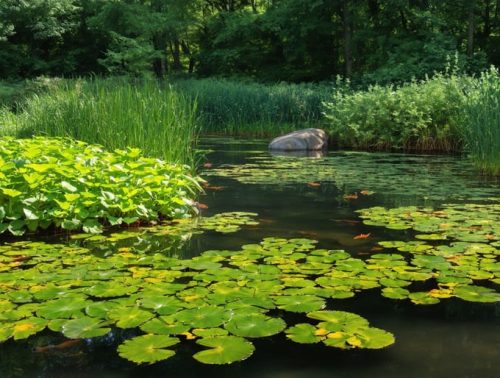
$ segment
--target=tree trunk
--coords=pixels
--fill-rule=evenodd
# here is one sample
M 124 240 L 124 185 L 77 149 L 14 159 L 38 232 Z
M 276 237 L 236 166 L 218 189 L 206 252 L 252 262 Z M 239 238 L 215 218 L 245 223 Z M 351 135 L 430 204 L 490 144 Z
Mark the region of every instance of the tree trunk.
M 470 59 L 472 57 L 474 48 L 474 33 L 475 27 L 474 20 L 474 16 L 475 0 L 469 0 L 468 19 L 468 26 L 467 47 L 467 55 Z
M 486 0 L 485 5 L 484 16 L 483 14 L 484 25 L 482 33 L 483 40 L 487 40 L 491 33 L 491 16 L 490 18 L 491 12 L 491 0 Z
M 183 69 L 182 64 L 180 58 L 180 43 L 178 39 L 179 38 L 175 38 L 173 42 L 173 47 L 172 51 L 173 63 L 172 67 L 174 71 L 180 71 Z
M 349 0 L 344 0 L 342 6 L 343 20 L 344 42 L 344 50 L 345 72 L 345 77 L 352 77 L 352 40 L 351 17 L 349 5 Z

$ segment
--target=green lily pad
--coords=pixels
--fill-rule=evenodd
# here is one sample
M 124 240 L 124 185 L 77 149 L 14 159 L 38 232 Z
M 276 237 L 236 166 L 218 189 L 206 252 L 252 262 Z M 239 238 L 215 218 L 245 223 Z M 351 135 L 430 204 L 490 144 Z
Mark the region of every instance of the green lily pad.
M 286 296 L 276 297 L 274 300 L 279 309 L 288 311 L 293 312 L 305 313 L 321 309 L 325 307 L 325 300 L 321 298 L 315 296 L 309 295 L 305 295 L 301 296 Z
M 479 286 L 467 285 L 460 285 L 454 288 L 454 295 L 461 299 L 468 301 L 475 302 L 496 302 L 500 301 L 500 294 L 493 289 L 488 288 Z
M 230 333 L 237 336 L 255 338 L 266 337 L 274 335 L 281 332 L 286 328 L 286 324 L 282 319 L 270 317 L 262 314 L 234 315 L 224 326 Z
M 32 317 L 30 318 L 18 321 L 12 324 L 11 333 L 12 337 L 16 340 L 24 339 L 29 337 L 43 330 L 47 325 L 48 321 L 44 319 Z
M 229 317 L 229 315 L 225 309 L 220 307 L 212 306 L 205 306 L 205 307 L 189 309 L 183 310 L 173 315 L 176 320 L 182 323 L 190 325 L 193 328 L 206 328 L 217 327 L 223 324 Z
M 207 364 L 214 364 L 218 365 L 229 364 L 244 360 L 252 355 L 255 349 L 252 343 L 241 337 L 231 336 L 216 336 L 218 337 L 203 338 L 197 341 L 197 344 L 204 346 L 211 348 L 210 349 L 199 352 L 193 355 L 194 358 L 200 362 Z
M 91 338 L 105 335 L 111 331 L 111 329 L 102 326 L 106 324 L 98 319 L 87 317 L 81 317 L 83 318 L 73 319 L 68 321 L 62 325 L 62 332 L 66 337 L 74 339 L 83 338 Z
M 120 356 L 131 361 L 139 364 L 144 363 L 152 363 L 165 360 L 175 355 L 175 350 L 165 349 L 178 343 L 180 339 L 162 335 L 143 335 L 130 339 L 126 341 L 117 348 Z
M 298 343 L 307 344 L 317 343 L 317 342 L 321 341 L 322 337 L 316 335 L 318 328 L 310 324 L 305 323 L 301 323 L 287 329 L 286 332 L 286 336 L 291 340 Z
M 154 314 L 148 311 L 143 310 L 136 307 L 125 307 L 123 308 L 119 307 L 112 310 L 108 313 L 108 318 L 115 321 L 117 326 L 121 328 L 132 328 L 137 327 L 154 317 Z

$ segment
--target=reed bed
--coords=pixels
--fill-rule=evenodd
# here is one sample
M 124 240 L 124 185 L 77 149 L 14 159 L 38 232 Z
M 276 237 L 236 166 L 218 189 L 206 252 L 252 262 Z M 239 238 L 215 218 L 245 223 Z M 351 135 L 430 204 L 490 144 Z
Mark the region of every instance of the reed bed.
M 152 80 L 133 83 L 128 80 L 112 79 L 95 79 L 87 81 L 77 80 L 65 80 L 54 89 L 42 94 L 36 94 L 25 101 L 15 117 L 2 117 L 9 120 L 10 125 L 18 136 L 40 135 L 51 136 L 65 136 L 91 143 L 100 144 L 111 150 L 130 146 L 140 148 L 149 156 L 158 157 L 173 163 L 194 164 L 194 146 L 198 132 L 196 101 L 178 93 L 169 87 L 162 87 Z
M 468 94 L 464 109 L 464 116 L 463 129 L 465 145 L 466 150 L 479 168 L 486 174 L 500 175 L 500 77 L 498 69 L 493 68 L 488 72 L 483 73 Z

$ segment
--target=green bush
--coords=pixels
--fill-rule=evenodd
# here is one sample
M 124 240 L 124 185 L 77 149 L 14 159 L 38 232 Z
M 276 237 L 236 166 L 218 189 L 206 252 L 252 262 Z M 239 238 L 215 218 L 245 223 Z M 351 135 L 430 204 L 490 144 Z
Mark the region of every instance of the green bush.
M 463 88 L 470 79 L 456 76 L 446 77 L 439 75 L 423 81 L 416 81 L 400 86 L 370 86 L 368 90 L 355 92 L 339 91 L 334 94 L 331 102 L 325 103 L 325 115 L 329 122 L 327 128 L 334 141 L 343 146 L 368 149 L 388 149 L 393 148 L 404 149 L 452 151 L 459 147 L 460 133 L 459 126 L 460 112 L 465 100 Z
M 464 107 L 463 132 L 463 138 L 465 142 L 465 147 L 478 167 L 486 173 L 500 175 L 500 75 L 498 69 L 493 68 L 488 72 L 483 73 L 468 93 L 467 100 Z
M 196 103 L 177 93 L 169 87 L 163 88 L 155 82 L 147 80 L 133 83 L 125 79 L 114 78 L 109 80 L 97 79 L 87 81 L 77 80 L 65 80 L 41 94 L 36 94 L 26 99 L 14 117 L 1 116 L 0 123 L 10 123 L 11 128 L 20 136 L 42 135 L 60 137 L 70 137 L 90 143 L 100 144 L 109 149 L 132 147 L 138 147 L 150 156 L 159 157 L 169 162 L 194 165 L 194 149 L 197 133 Z
M 102 147 L 68 139 L 38 137 L 31 139 L 4 138 L 0 140 L 0 233 L 7 231 L 15 235 L 21 235 L 27 231 L 34 231 L 52 226 L 69 230 L 82 229 L 86 232 L 100 232 L 103 225 L 115 225 L 166 218 L 177 218 L 187 216 L 194 211 L 192 200 L 200 190 L 197 180 L 188 174 L 189 167 L 169 164 L 158 159 L 142 157 L 140 149 L 130 149 L 107 152 Z

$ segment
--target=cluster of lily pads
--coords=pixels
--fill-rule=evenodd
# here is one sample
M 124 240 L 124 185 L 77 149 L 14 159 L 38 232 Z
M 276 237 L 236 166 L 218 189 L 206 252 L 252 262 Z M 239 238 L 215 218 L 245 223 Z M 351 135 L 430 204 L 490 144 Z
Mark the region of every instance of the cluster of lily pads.
M 314 240 L 267 238 L 260 243 L 244 245 L 240 251 L 212 250 L 186 261 L 158 252 L 140 253 L 131 248 L 111 248 L 105 255 L 95 254 L 90 248 L 25 241 L 0 245 L 0 341 L 23 339 L 48 329 L 70 338 L 91 338 L 103 336 L 117 329 L 139 329 L 143 334 L 124 341 L 118 348 L 119 355 L 136 363 L 151 363 L 167 359 L 175 354 L 174 345 L 186 340 L 193 340 L 202 349 L 193 355 L 200 363 L 223 364 L 244 360 L 255 351 L 251 339 L 272 336 L 284 332 L 287 338 L 298 343 L 322 343 L 328 347 L 382 349 L 395 342 L 392 333 L 370 326 L 367 320 L 358 315 L 330 309 L 332 299 L 352 298 L 357 291 L 380 288 L 383 296 L 396 299 L 409 298 L 416 304 L 433 304 L 441 298 L 453 296 L 470 301 L 491 302 L 500 301 L 500 294 L 490 288 L 474 284 L 474 280 L 498 282 L 499 273 L 497 259 L 498 251 L 493 245 L 486 251 L 473 245 L 466 250 L 464 259 L 456 257 L 431 256 L 411 251 L 413 257 L 409 260 L 402 254 L 375 253 L 366 260 L 351 257 L 349 253 L 339 250 L 316 249 Z M 437 279 L 437 288 L 410 292 L 410 288 Z M 303 321 L 287 324 L 287 313 L 303 314 Z M 479 264 L 473 272 L 463 268 L 463 261 L 477 260 Z M 461 281 L 450 280 L 450 272 Z
M 485 204 L 449 204 L 438 210 L 430 208 L 418 208 L 413 206 L 388 209 L 381 207 L 358 210 L 366 225 L 383 227 L 399 230 L 411 230 L 417 233 L 414 240 L 406 241 L 383 241 L 378 243 L 381 247 L 395 250 L 413 255 L 412 261 L 413 265 L 431 271 L 438 284 L 438 288 L 433 289 L 427 293 L 411 293 L 404 288 L 405 284 L 401 283 L 401 287 L 382 294 L 395 298 L 410 298 L 413 302 L 421 304 L 439 303 L 439 299 L 455 296 L 469 301 L 486 302 L 495 302 L 500 300 L 500 294 L 494 288 L 473 285 L 473 281 L 480 281 L 494 285 L 500 285 L 500 203 Z M 398 255 L 387 256 L 398 256 L 397 261 L 402 258 Z
M 336 188 L 347 193 L 352 193 L 366 189 L 373 191 L 390 199 L 396 196 L 408 199 L 408 203 L 415 203 L 415 199 L 439 202 L 451 198 L 459 200 L 485 200 L 498 194 L 496 183 L 489 181 L 480 182 L 477 178 L 473 167 L 469 162 L 449 157 L 433 157 L 431 162 L 428 156 L 399 154 L 352 152 L 337 152 L 322 158 L 295 158 L 254 154 L 247 158 L 245 162 L 240 164 L 225 164 L 206 171 L 203 175 L 230 178 L 245 184 L 271 185 L 280 187 L 308 183 L 312 181 L 324 183 L 333 183 Z
M 102 147 L 68 139 L 36 137 L 32 139 L 3 138 L 0 143 L 0 234 L 7 231 L 14 235 L 21 235 L 28 231 L 35 231 L 53 226 L 69 230 L 83 230 L 92 233 L 101 233 L 103 225 L 131 224 L 140 221 L 148 221 L 160 218 L 181 218 L 193 214 L 196 210 L 193 200 L 201 190 L 198 180 L 190 175 L 189 167 L 169 164 L 161 160 L 143 157 L 139 149 L 132 148 L 111 152 L 105 151 Z

